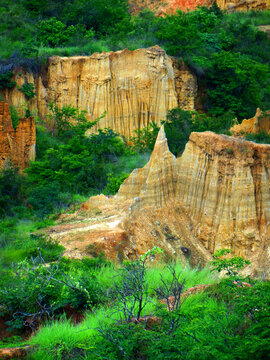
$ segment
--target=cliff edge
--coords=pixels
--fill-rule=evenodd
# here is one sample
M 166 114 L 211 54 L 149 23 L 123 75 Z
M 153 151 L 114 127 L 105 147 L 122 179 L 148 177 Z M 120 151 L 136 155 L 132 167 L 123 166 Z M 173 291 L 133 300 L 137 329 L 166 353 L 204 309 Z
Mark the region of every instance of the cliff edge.
M 90 56 L 60 57 L 55 56 L 48 59 L 48 64 L 39 75 L 26 72 L 22 70 L 18 72 L 14 79 L 20 87 L 26 82 L 35 84 L 35 97 L 28 102 L 31 113 L 36 114 L 45 119 L 48 114 L 48 103 L 53 102 L 60 108 L 64 105 L 70 105 L 87 111 L 88 120 L 94 120 L 98 118 L 105 112 L 104 116 L 93 130 L 110 127 L 117 132 L 127 137 L 134 136 L 134 130 L 141 129 L 153 121 L 158 124 L 166 118 L 168 110 L 178 106 L 185 110 L 194 110 L 195 99 L 197 92 L 197 83 L 196 76 L 183 64 L 179 66 L 177 61 L 167 55 L 165 51 L 157 46 L 131 51 L 126 49 L 121 51 L 104 53 L 96 53 Z M 24 94 L 16 87 L 12 89 L 6 89 L 4 96 L 9 104 L 18 108 L 26 101 Z

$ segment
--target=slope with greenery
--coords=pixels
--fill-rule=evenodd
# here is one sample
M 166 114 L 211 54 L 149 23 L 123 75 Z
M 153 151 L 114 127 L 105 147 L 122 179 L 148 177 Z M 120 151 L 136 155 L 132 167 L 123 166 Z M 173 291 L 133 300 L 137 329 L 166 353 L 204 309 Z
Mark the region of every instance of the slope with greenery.
M 145 164 L 154 145 L 159 128 L 154 122 L 146 128 L 137 131 L 128 143 L 110 129 L 102 129 L 86 138 L 85 131 L 94 124 L 86 121 L 85 112 L 70 106 L 58 107 L 52 103 L 50 109 L 49 127 L 41 122 L 37 125 L 37 158 L 22 175 L 11 165 L 0 172 L 0 315 L 15 335 L 21 335 L 28 328 L 38 332 L 28 341 L 35 348 L 29 359 L 185 359 L 220 359 L 225 360 L 266 359 L 269 353 L 269 282 L 240 278 L 237 270 L 244 262 L 240 259 L 225 261 L 226 251 L 216 255 L 214 266 L 216 270 L 229 269 L 229 279 L 219 281 L 207 268 L 199 270 L 177 263 L 169 266 L 162 261 L 150 266 L 152 258 L 160 253 L 159 248 L 149 252 L 142 258 L 116 266 L 102 256 L 90 259 L 70 260 L 62 257 L 63 247 L 43 235 L 40 229 L 53 224 L 62 211 L 74 211 L 83 200 L 102 191 L 109 195 L 116 192 L 122 182 L 135 167 L 141 167 Z M 215 6 L 186 13 L 181 12 L 157 18 L 152 12 L 146 10 L 135 16 L 130 15 L 126 0 L 17 0 L 2 0 L 0 6 L 0 91 L 17 85 L 12 81 L 12 71 L 21 64 L 33 71 L 39 71 L 49 55 L 89 55 L 95 51 L 141 48 L 158 44 L 180 62 L 184 61 L 197 75 L 207 115 L 175 109 L 170 111 L 164 123 L 170 149 L 176 156 L 182 152 L 191 132 L 208 130 L 227 134 L 235 116 L 240 119 L 253 116 L 257 107 L 270 109 L 270 42 L 266 35 L 258 30 L 257 25 L 270 24 L 270 11 L 225 14 Z M 184 289 L 200 284 L 212 284 L 203 293 L 188 297 L 183 296 Z M 269 143 L 269 135 L 262 134 L 246 136 L 251 140 Z M 66 319 L 71 313 L 84 321 L 77 325 Z M 0 344 L 16 343 L 21 338 L 14 336 Z M 32 97 L 33 87 L 21 88 Z M 12 109 L 14 124 L 18 121 L 16 109 Z M 168 309 L 159 303 L 160 297 L 167 301 Z M 168 301 L 173 294 L 176 300 Z
M 213 283 L 217 280 L 204 270 L 204 277 L 198 278 L 200 271 L 191 271 L 190 267 L 182 268 L 179 264 L 152 268 L 147 265 L 147 257 L 158 250 L 154 249 L 143 257 L 116 270 L 112 282 L 109 298 L 114 303 L 109 308 L 97 309 L 92 313 L 88 313 L 82 323 L 75 326 L 63 317 L 60 322 L 53 321 L 41 328 L 30 342 L 36 347 L 30 358 L 41 359 L 45 356 L 49 359 L 79 358 L 88 359 L 171 359 L 227 359 L 266 359 L 269 352 L 269 325 L 266 320 L 269 309 L 269 282 L 258 282 L 244 283 L 241 277 L 232 275 L 218 284 L 211 285 L 202 293 L 186 297 L 183 294 L 185 287 L 199 283 Z M 232 269 L 237 270 L 242 259 L 238 258 L 233 261 Z M 157 271 L 162 274 L 157 281 L 153 282 L 151 275 Z M 160 296 L 165 300 L 166 307 L 160 303 Z M 191 282 L 185 283 L 185 278 L 189 274 Z M 220 259 L 220 263 L 227 267 L 227 263 Z
M 268 110 L 270 102 L 269 66 L 270 42 L 266 34 L 260 31 L 257 25 L 270 24 L 270 11 L 227 14 L 214 5 L 209 9 L 203 7 L 187 13 L 179 11 L 174 15 L 167 15 L 163 17 L 156 17 L 152 12 L 145 10 L 134 17 L 130 15 L 126 0 L 75 0 L 63 1 L 22 0 L 14 2 L 10 0 L 3 0 L 0 10 L 1 29 L 0 34 L 1 45 L 0 57 L 2 61 L 1 74 L 10 71 L 10 66 L 22 64 L 38 71 L 38 66 L 46 61 L 46 57 L 52 55 L 89 55 L 96 51 L 120 50 L 126 47 L 132 50 L 138 48 L 159 45 L 165 49 L 169 55 L 175 56 L 179 61 L 183 61 L 195 71 L 205 95 L 204 104 L 205 109 L 209 114 L 219 116 L 228 111 L 233 111 L 238 118 L 247 118 L 253 115 L 257 107 Z

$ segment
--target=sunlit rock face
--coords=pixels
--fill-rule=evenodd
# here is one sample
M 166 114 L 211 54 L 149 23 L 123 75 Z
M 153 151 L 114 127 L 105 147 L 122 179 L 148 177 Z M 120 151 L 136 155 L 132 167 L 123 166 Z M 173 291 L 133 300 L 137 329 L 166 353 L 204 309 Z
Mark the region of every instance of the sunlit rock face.
M 179 175 L 178 195 L 180 200 L 196 224 L 196 236 L 211 253 L 220 248 L 231 248 L 236 254 L 248 257 L 254 252 L 260 249 L 262 242 L 270 237 L 269 219 L 270 213 L 270 175 L 269 171 L 270 159 L 270 146 L 257 144 L 250 142 L 208 132 L 203 133 L 192 133 L 183 155 L 179 160 Z
M 20 119 L 15 131 L 12 124 L 11 116 L 8 104 L 0 100 L 0 169 L 3 169 L 9 160 L 17 167 L 22 170 L 28 166 L 30 160 L 35 160 L 35 150 L 36 138 L 35 123 L 33 118 Z
M 192 133 L 184 152 L 180 158 L 175 158 L 169 149 L 163 126 L 159 134 L 150 160 L 143 168 L 134 170 L 121 186 L 117 194 L 112 197 L 99 196 L 90 198 L 82 207 L 78 214 L 89 211 L 99 211 L 99 217 L 97 221 L 99 231 L 98 240 L 94 237 L 95 228 L 82 230 L 86 239 L 113 258 L 130 258 L 143 253 L 154 246 L 160 246 L 168 257 L 179 257 L 183 260 L 188 259 L 192 264 L 207 263 L 215 251 L 222 248 L 232 249 L 233 253 L 251 260 L 253 265 L 248 271 L 258 274 L 265 271 L 269 277 L 270 246 L 269 248 L 270 230 L 270 146 L 258 144 L 223 135 L 218 135 L 211 132 Z M 109 234 L 115 233 L 116 240 L 121 232 L 121 239 L 112 246 L 111 240 L 107 242 L 108 220 L 112 219 L 109 228 Z M 72 246 L 71 237 L 58 233 L 60 241 L 65 245 Z M 77 223 L 74 228 L 86 227 Z M 104 227 L 104 241 L 102 237 L 102 227 Z
M 200 6 L 204 6 L 208 7 L 213 6 L 214 0 L 169 0 L 165 1 L 161 0 L 129 0 L 131 12 L 136 13 L 140 11 L 145 8 L 151 9 L 153 11 L 158 15 L 175 13 L 176 10 L 189 11 L 194 10 Z M 270 0 L 215 0 L 220 9 L 230 11 L 237 11 L 260 10 L 266 10 L 270 4 Z
M 151 48 L 132 51 L 127 50 L 104 53 L 96 53 L 91 56 L 61 57 L 52 57 L 48 59 L 48 64 L 39 75 L 35 75 L 21 71 L 14 78 L 20 87 L 25 81 L 35 83 L 36 98 L 30 100 L 29 107 L 33 114 L 37 113 L 44 119 L 48 113 L 48 104 L 53 101 L 57 106 L 71 105 L 87 111 L 88 120 L 94 120 L 105 113 L 105 115 L 92 130 L 109 127 L 127 137 L 134 136 L 134 130 L 140 129 L 146 126 L 152 121 L 158 123 L 166 118 L 168 110 L 178 106 L 186 110 L 194 110 L 195 99 L 197 92 L 197 83 L 195 75 L 183 64 L 179 66 L 177 62 L 166 54 L 164 50 L 157 46 Z M 10 90 L 7 89 L 5 95 L 9 104 L 20 108 L 20 104 L 26 101 L 22 92 L 16 87 Z
M 183 155 L 177 159 L 168 150 L 166 137 L 162 128 L 150 161 L 143 169 L 134 171 L 121 187 L 116 198 L 137 196 L 130 208 L 140 211 L 146 207 L 161 208 L 173 202 L 178 202 L 193 223 L 193 234 L 204 246 L 208 250 L 213 253 L 220 248 L 230 248 L 239 255 L 247 257 L 260 248 L 263 239 L 270 239 L 270 174 L 269 170 L 270 160 L 270 146 L 257 144 L 250 142 L 208 132 L 202 133 L 192 133 Z
M 168 200 L 176 197 L 178 173 L 177 161 L 175 157 L 169 150 L 163 126 L 162 126 L 157 138 L 156 143 L 149 162 L 148 162 L 143 169 L 135 169 L 120 188 L 116 197 L 118 199 L 136 199 L 132 207 L 140 209 L 146 206 L 161 207 L 165 205 Z
M 270 5 L 270 1 L 268 0 L 216 0 L 217 5 L 223 10 L 234 11 L 240 11 L 259 10 L 267 10 Z
M 235 136 L 242 136 L 249 133 L 252 134 L 257 134 L 263 131 L 269 134 L 270 134 L 270 111 L 264 112 L 262 111 L 258 108 L 254 117 L 249 119 L 245 119 L 239 124 L 234 125 L 230 130 L 231 133 Z

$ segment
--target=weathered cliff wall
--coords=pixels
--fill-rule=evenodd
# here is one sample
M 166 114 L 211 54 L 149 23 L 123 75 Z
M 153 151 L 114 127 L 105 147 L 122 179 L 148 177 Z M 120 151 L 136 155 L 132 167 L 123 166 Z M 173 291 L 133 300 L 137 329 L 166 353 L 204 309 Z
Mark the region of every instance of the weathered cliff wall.
M 175 12 L 175 11 L 179 9 L 183 11 L 194 10 L 199 6 L 211 6 L 214 0 L 166 0 L 168 1 L 160 0 L 129 0 L 130 8 L 132 13 L 137 13 L 145 8 L 147 8 L 153 11 L 158 15 L 162 15 L 162 13 L 171 14 Z
M 97 128 L 110 127 L 126 137 L 134 135 L 133 131 L 146 126 L 152 121 L 158 123 L 166 118 L 167 111 L 174 107 L 179 106 L 186 110 L 194 110 L 194 104 L 197 91 L 196 77 L 184 65 L 178 67 L 177 62 L 171 58 L 160 47 L 156 46 L 151 48 L 132 51 L 126 50 L 116 52 L 96 53 L 89 57 L 85 56 L 71 57 L 49 57 L 47 69 L 43 69 L 41 75 L 34 78 L 33 74 L 23 73 L 17 74 L 15 79 L 20 86 L 26 81 L 35 83 L 36 97 L 30 101 L 29 107 L 33 114 L 37 112 L 43 119 L 48 113 L 48 105 L 52 100 L 59 106 L 72 105 L 88 112 L 90 121 L 96 119 L 106 112 L 105 117 L 99 121 Z M 22 92 L 15 88 L 6 91 L 5 96 L 9 104 L 18 107 L 21 103 L 26 101 Z
M 263 239 L 270 239 L 270 170 L 270 146 L 257 144 L 250 142 L 208 132 L 202 133 L 192 133 L 183 155 L 178 160 L 169 152 L 164 132 L 160 132 L 156 145 L 149 163 L 141 171 L 135 170 L 125 182 L 120 189 L 117 196 L 121 199 L 132 197 L 136 197 L 131 207 L 133 212 L 142 211 L 147 207 L 162 208 L 172 201 L 179 202 L 193 224 L 193 233 L 196 239 L 200 241 L 206 249 L 213 253 L 220 248 L 232 248 L 236 254 L 247 257 L 260 248 Z
M 92 197 L 83 205 L 82 210 L 86 212 L 98 208 L 105 220 L 97 219 L 97 225 L 85 229 L 85 223 L 81 225 L 76 224 L 75 228 L 81 227 L 80 232 L 84 234 L 85 244 L 93 244 L 113 258 L 119 257 L 119 250 L 122 257 L 132 257 L 136 252 L 140 254 L 155 246 L 161 246 L 169 256 L 189 257 L 192 263 L 206 263 L 217 249 L 230 248 L 236 254 L 251 260 L 253 265 L 252 270 L 258 274 L 265 271 L 269 277 L 270 248 L 270 146 L 258 144 L 210 132 L 192 133 L 182 156 L 178 159 L 169 151 L 164 129 L 161 128 L 150 161 L 141 169 L 134 170 L 121 186 L 117 195 L 109 198 L 104 196 Z M 63 232 L 58 238 L 65 245 L 72 246 L 71 237 Z M 112 238 L 115 231 L 115 244 L 107 240 Z M 108 222 L 109 218 L 113 219 L 108 233 Z M 102 221 L 104 221 L 104 231 L 102 234 Z M 94 237 L 98 226 L 99 232 Z M 54 228 L 54 234 L 58 233 Z
M 34 119 L 33 118 L 21 119 L 15 131 L 12 124 L 11 116 L 8 104 L 0 100 L 0 169 L 2 169 L 7 161 L 11 161 L 15 166 L 22 170 L 22 169 L 26 168 L 30 160 L 35 160 L 35 153 L 36 135 Z
M 195 10 L 199 6 L 203 6 L 210 7 L 214 2 L 214 0 L 169 0 L 165 1 L 161 0 L 129 0 L 130 7 L 132 12 L 136 13 L 140 11 L 144 8 L 148 8 L 155 12 L 158 15 L 162 15 L 162 13 L 170 14 L 174 12 L 179 9 L 183 11 Z M 267 9 L 270 5 L 270 0 L 216 0 L 217 5 L 223 10 L 234 11 L 239 11 L 258 10 Z
M 234 11 L 240 11 L 259 10 L 266 10 L 270 5 L 270 1 L 268 0 L 216 0 L 217 5 L 223 10 Z
M 239 136 L 244 135 L 248 133 L 257 134 L 263 131 L 269 134 L 270 134 L 270 112 L 268 111 L 264 113 L 258 108 L 254 117 L 249 119 L 245 119 L 239 124 L 234 125 L 230 130 L 231 133 L 235 136 Z
M 270 239 L 270 228 L 269 224 L 270 208 L 270 190 L 269 186 L 270 176 L 269 170 L 270 164 L 270 146 L 258 144 L 225 136 L 217 135 L 209 132 L 192 134 L 183 155 L 179 160 L 179 170 L 178 197 L 196 224 L 196 237 L 203 243 L 205 247 L 213 253 L 219 248 L 232 248 L 235 253 L 247 257 L 260 248 L 263 240 Z

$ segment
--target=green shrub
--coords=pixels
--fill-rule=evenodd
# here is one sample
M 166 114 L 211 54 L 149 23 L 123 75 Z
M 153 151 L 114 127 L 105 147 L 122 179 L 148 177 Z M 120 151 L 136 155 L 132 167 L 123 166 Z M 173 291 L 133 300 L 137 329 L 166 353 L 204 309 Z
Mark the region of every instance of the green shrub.
M 109 195 L 110 194 L 116 194 L 118 191 L 121 185 L 124 181 L 129 175 L 129 174 L 123 172 L 116 176 L 115 176 L 111 173 L 108 174 L 107 181 L 108 181 L 106 186 L 104 189 L 104 193 Z
M 11 106 L 8 108 L 10 109 L 12 124 L 14 129 L 16 130 L 17 126 L 18 126 L 19 120 L 20 118 L 18 113 L 15 107 Z
M 130 138 L 130 142 L 132 147 L 139 152 L 152 151 L 154 148 L 155 143 L 159 130 L 161 128 L 152 121 L 150 124 L 143 128 L 134 131 L 136 135 L 135 136 Z
M 234 117 L 232 113 L 223 114 L 223 116 L 217 117 L 210 117 L 204 114 L 201 114 L 197 112 L 185 111 L 179 108 L 176 108 L 169 111 L 167 116 L 167 120 L 162 122 L 164 125 L 169 147 L 172 152 L 177 155 L 183 151 L 185 146 L 189 139 L 191 132 L 195 132 L 212 131 L 218 133 L 226 133 L 232 125 Z
M 45 185 L 37 186 L 29 191 L 27 200 L 30 205 L 36 214 L 42 219 L 46 216 L 53 213 L 62 211 L 60 210 L 68 207 L 71 200 L 71 194 L 61 192 L 61 187 L 56 181 L 48 183 Z
M 36 94 L 34 90 L 35 90 L 34 84 L 33 83 L 29 83 L 27 82 L 23 84 L 22 87 L 18 87 L 19 90 L 24 93 L 27 98 L 30 99 L 34 98 Z
M 63 143 L 62 141 L 54 136 L 49 132 L 46 129 L 46 128 L 41 125 L 37 124 L 36 127 L 36 160 L 41 160 L 44 156 L 47 150 L 51 148 L 55 148 Z
M 265 105 L 265 102 L 269 103 L 269 84 L 267 80 L 269 77 L 269 66 L 261 63 L 250 58 L 249 56 L 238 53 L 233 53 L 229 51 L 222 51 L 213 55 L 210 60 L 204 59 L 197 59 L 201 66 L 206 69 L 205 81 L 205 85 L 207 89 L 208 101 L 207 108 L 209 113 L 215 116 L 219 116 L 228 111 L 234 112 L 238 118 L 247 118 L 253 115 L 259 105 L 262 109 Z
M 30 261 L 25 260 L 15 265 L 5 281 L 9 281 L 10 285 L 8 288 L 2 284 L 0 291 L 0 299 L 2 306 L 2 311 L 6 317 L 10 318 L 9 323 L 12 328 L 21 328 L 24 326 L 29 326 L 35 329 L 40 321 L 62 312 L 65 306 L 69 306 L 74 309 L 86 309 L 97 305 L 106 300 L 100 285 L 96 280 L 95 272 L 74 266 L 63 274 L 61 263 L 46 264 L 44 258 L 41 256 L 42 250 L 37 257 L 32 257 Z M 41 244 L 42 239 L 37 242 Z M 47 246 L 54 245 L 49 243 Z M 25 321 L 29 318 L 29 322 Z M 21 299 L 25 300 L 22 303 Z
M 86 131 L 92 127 L 97 124 L 97 123 L 104 115 L 92 122 L 88 121 L 85 116 L 87 112 L 86 110 L 81 111 L 77 108 L 69 105 L 64 105 L 61 109 L 55 104 L 52 101 L 49 105 L 49 109 L 51 113 L 49 117 L 53 131 L 54 135 L 60 138 L 69 138 L 75 135 L 80 136 L 84 136 Z
M 12 166 L 12 163 L 11 166 L 5 169 L 0 172 L 0 217 L 6 217 L 4 216 L 14 215 L 14 207 L 23 205 L 25 200 L 25 196 L 23 188 L 27 181 L 25 177 L 18 173 L 18 169 Z
M 12 71 L 6 71 L 8 72 L 0 73 L 0 90 L 2 89 L 9 88 L 13 88 L 16 84 L 16 82 L 11 80 L 11 79 L 13 76 L 14 75 Z
M 63 45 L 71 40 L 72 36 L 74 36 L 74 35 L 76 31 L 75 27 L 72 25 L 67 27 L 65 24 L 58 20 L 54 17 L 53 17 L 48 20 L 42 20 L 39 25 L 38 28 L 39 31 L 38 36 L 38 41 L 42 44 L 46 46 L 57 47 L 55 46 Z
M 259 132 L 261 133 L 255 134 L 248 134 L 245 136 L 246 140 L 252 141 L 258 143 L 266 144 L 270 144 L 270 134 L 269 134 L 264 131 Z
M 228 249 L 222 249 L 217 251 L 216 252 L 213 256 L 214 260 L 210 262 L 210 264 L 213 268 L 213 270 L 215 270 L 219 272 L 224 271 L 226 271 L 226 275 L 233 277 L 234 279 L 239 278 L 239 270 L 243 269 L 245 266 L 250 264 L 250 262 L 241 257 L 228 257 L 226 256 L 232 252 L 232 250 Z

